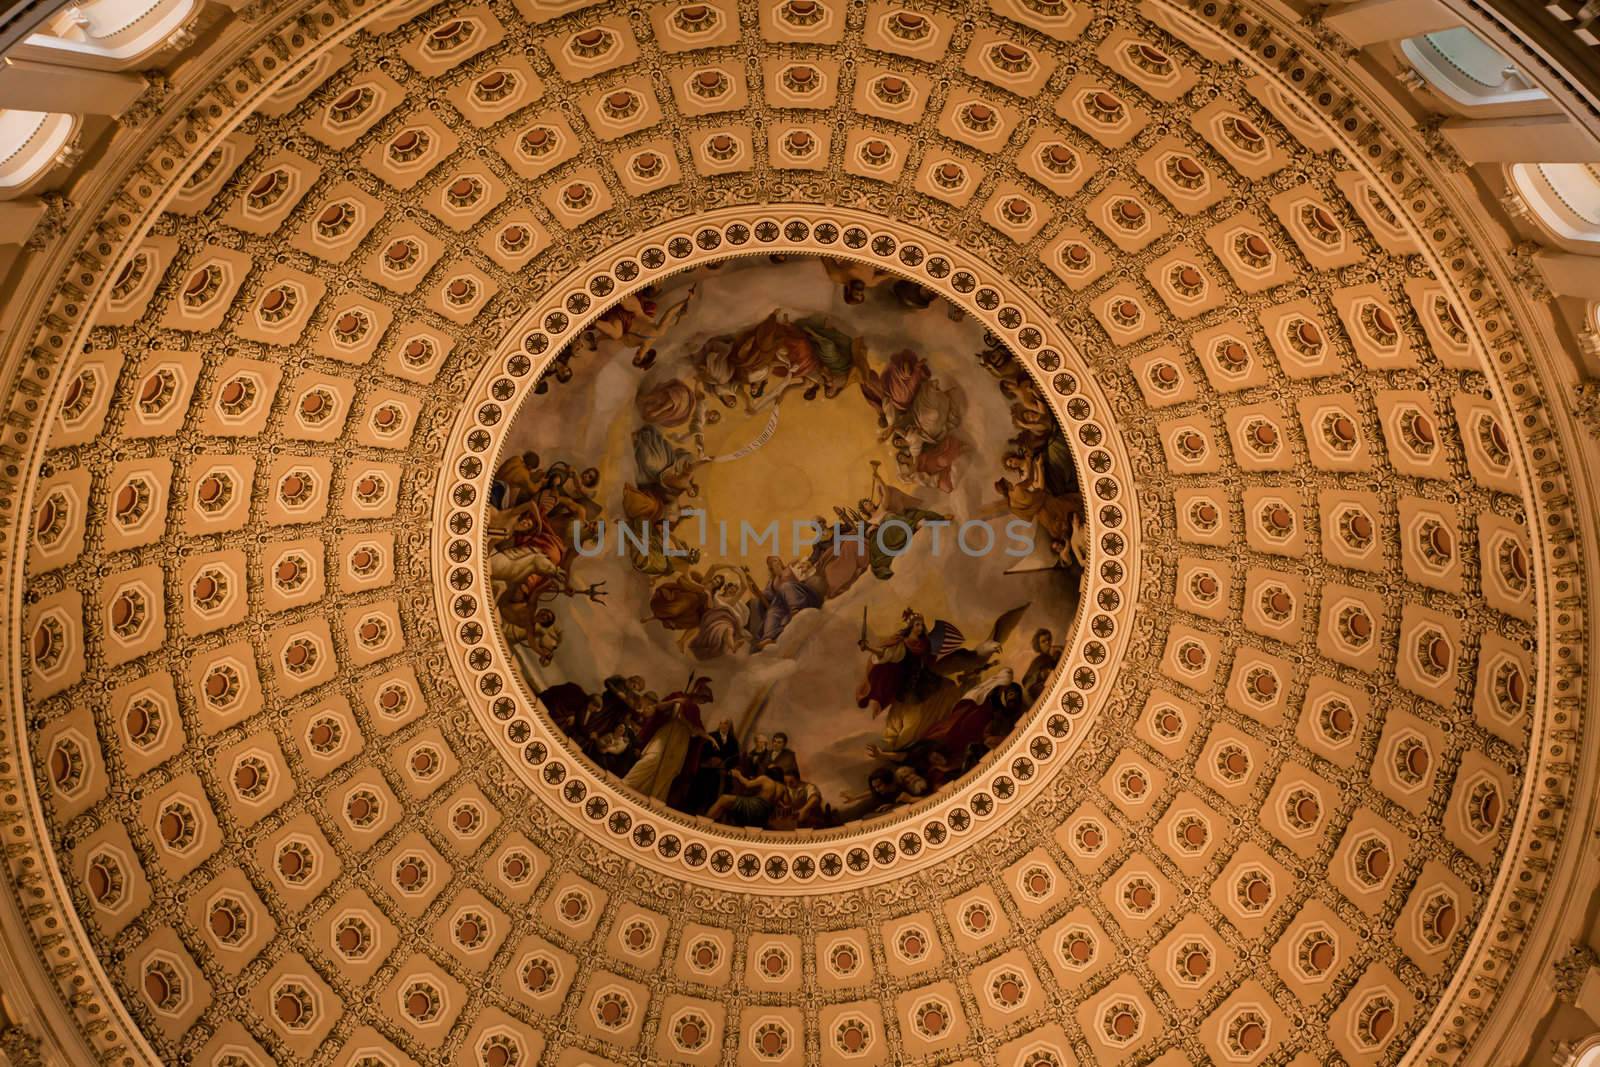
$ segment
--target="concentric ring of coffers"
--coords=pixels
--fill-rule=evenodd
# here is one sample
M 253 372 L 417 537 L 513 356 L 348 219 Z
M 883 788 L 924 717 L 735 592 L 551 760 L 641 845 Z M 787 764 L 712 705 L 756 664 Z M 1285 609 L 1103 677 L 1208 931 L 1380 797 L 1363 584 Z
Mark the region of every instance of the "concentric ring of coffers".
M 1334 88 L 1293 105 L 1277 85 L 1223 69 L 1157 24 L 1108 31 L 1075 8 L 985 14 L 971 37 L 937 12 L 875 10 L 858 25 L 825 3 L 788 0 L 742 27 L 723 8 L 647 27 L 581 9 L 544 25 L 492 10 L 390 28 L 402 60 L 380 76 L 323 61 L 205 159 L 116 271 L 89 348 L 56 391 L 49 463 L 34 495 L 26 636 L 35 761 L 56 849 L 94 953 L 110 959 L 120 999 L 158 1056 L 294 1058 L 336 1033 L 342 1058 L 537 1057 L 546 1021 L 574 1007 L 579 1044 L 595 1057 L 792 1056 L 810 1040 L 843 1057 L 895 1047 L 954 1061 L 973 1041 L 1032 1017 L 1001 1054 L 1038 1064 L 1148 1050 L 1252 1061 L 1299 1039 L 1320 1055 L 1391 1054 L 1438 1023 L 1410 989 L 1459 970 L 1495 877 L 1510 821 L 1545 651 L 1532 643 L 1533 582 L 1561 552 L 1541 531 L 1573 520 L 1523 495 L 1524 428 L 1489 398 L 1509 381 L 1529 395 L 1510 313 L 1463 284 L 1471 254 L 1440 262 L 1405 218 L 1446 206 L 1399 151 L 1373 171 L 1337 158 L 1307 115 L 1348 106 Z M 820 151 L 865 199 L 897 182 L 934 229 L 960 229 L 965 247 L 1028 260 L 991 284 L 1045 306 L 1105 384 L 1141 495 L 1171 502 L 1147 522 L 1146 623 L 1108 681 L 1122 699 L 1074 782 L 1057 775 L 993 833 L 995 863 L 965 851 L 900 885 L 938 903 L 867 908 L 859 921 L 801 902 L 792 915 L 728 920 L 715 889 L 665 910 L 607 864 L 622 835 L 560 832 L 593 797 L 532 807 L 472 723 L 441 714 L 453 699 L 428 653 L 447 605 L 425 595 L 436 550 L 416 507 L 445 485 L 436 450 L 488 323 L 510 324 L 500 305 L 583 226 L 639 231 L 676 210 L 651 188 L 731 189 L 752 173 L 785 193 L 815 179 L 803 163 Z M 740 121 L 751 73 L 717 51 L 749 37 L 777 60 L 763 81 L 816 103 L 763 143 Z M 884 72 L 839 95 L 835 43 L 856 32 Z M 643 40 L 692 69 L 663 88 L 635 80 Z M 807 118 L 863 104 L 885 123 L 861 135 Z M 1080 988 L 1088 976 L 1104 983 L 1046 1023 L 1040 988 Z M 448 71 L 467 72 L 449 112 L 414 109 Z M 921 63 L 946 54 L 963 65 L 940 103 Z M 577 117 L 612 150 L 575 156 Z M 1158 138 L 1152 114 L 1208 101 Z M 356 61 L 382 47 L 353 37 L 327 54 Z M 348 289 L 318 288 L 335 261 L 356 272 Z M 1327 1026 L 1301 1039 L 1292 1020 L 1326 1008 Z M 729 1015 L 727 990 L 750 992 L 750 1007 Z M 1023 115 L 1052 112 L 1021 144 Z M 1268 959 L 1244 976 L 1241 945 Z M 1149 967 L 1116 967 L 1129 944 Z M 1384 180 L 1425 206 L 1390 200 Z

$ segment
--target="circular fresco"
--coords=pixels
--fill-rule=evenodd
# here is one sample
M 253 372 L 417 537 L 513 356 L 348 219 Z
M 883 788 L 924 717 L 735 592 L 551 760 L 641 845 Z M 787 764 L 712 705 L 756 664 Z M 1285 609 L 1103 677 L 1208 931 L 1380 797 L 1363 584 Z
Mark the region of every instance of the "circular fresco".
M 923 287 L 864 264 L 802 256 L 736 259 L 699 268 L 619 301 L 551 365 L 510 429 L 491 493 L 489 572 L 502 636 L 551 719 L 598 768 L 635 793 L 722 825 L 775 830 L 818 829 L 878 816 L 935 795 L 982 762 L 1047 688 L 1077 615 L 1087 534 L 1074 459 L 1048 405 L 1019 363 L 982 325 Z

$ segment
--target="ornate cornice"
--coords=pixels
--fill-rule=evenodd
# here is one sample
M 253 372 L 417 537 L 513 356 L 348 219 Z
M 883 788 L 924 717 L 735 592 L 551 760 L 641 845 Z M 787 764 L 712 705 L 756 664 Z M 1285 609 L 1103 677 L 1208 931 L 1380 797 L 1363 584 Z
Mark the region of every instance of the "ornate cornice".
M 1517 463 L 1527 487 L 1539 601 L 1536 714 L 1515 826 L 1472 944 L 1406 1061 L 1462 1061 L 1508 1026 L 1533 960 L 1552 950 L 1547 917 L 1583 889 L 1563 881 L 1589 839 L 1570 823 L 1594 791 L 1594 756 L 1579 757 L 1593 702 L 1583 670 L 1593 651 L 1586 581 L 1594 574 L 1594 534 L 1588 489 L 1569 480 L 1594 445 L 1575 436 L 1573 420 L 1561 404 L 1524 297 L 1511 288 L 1506 266 L 1438 170 L 1418 164 L 1418 143 L 1398 139 L 1389 120 L 1322 66 L 1315 39 L 1286 24 L 1198 2 L 1173 15 L 1204 26 L 1319 117 L 1320 127 L 1338 138 L 1418 240 L 1428 265 L 1470 311 L 1494 393 L 1516 419 Z M 121 1005 L 77 917 L 57 867 L 25 744 L 29 723 L 21 664 L 24 530 L 43 447 L 46 413 L 56 411 L 70 354 L 78 350 L 109 279 L 183 177 L 270 89 L 379 12 L 348 10 L 329 22 L 296 14 L 260 27 L 248 55 L 208 86 L 175 93 L 168 109 L 152 109 L 139 143 L 148 149 L 120 193 L 112 176 L 99 191 L 81 193 L 84 213 L 42 263 L 18 321 L 39 327 L 9 339 L 3 365 L 12 384 L 0 490 L 12 501 L 2 538 L 7 717 L 0 727 L 0 824 L 5 826 L 7 881 L 28 930 L 6 929 L 13 950 L 48 963 L 61 1003 L 104 1061 L 155 1058 Z M 834 189 L 850 206 L 832 211 L 813 206 L 777 213 L 767 188 L 753 184 L 730 192 L 725 209 L 706 213 L 727 241 L 730 223 L 805 214 L 808 230 L 795 247 L 812 242 L 819 221 L 893 234 L 895 254 L 910 241 L 935 249 L 942 220 L 917 219 L 911 203 Z M 1040 272 L 1017 269 L 1015 277 L 996 276 L 994 320 L 1025 351 L 1020 331 L 1032 325 L 1069 360 L 1089 335 L 1070 321 L 1071 301 Z M 837 907 L 870 911 L 928 884 L 967 886 L 981 863 L 969 856 L 897 887 L 864 883 Z M 606 847 L 611 836 L 576 811 L 585 796 L 555 805 L 563 822 L 588 838 L 568 849 L 620 880 L 643 878 Z M 557 286 L 513 328 L 507 315 L 505 360 L 570 292 Z M 741 901 L 734 880 L 729 887 L 676 887 L 707 909 L 782 908 L 779 903 Z M 1162 491 L 1172 486 L 1147 457 L 1112 460 Z M 1139 652 L 1158 654 L 1147 619 L 1126 626 L 1139 633 Z M 617 244 L 597 239 L 586 250 L 592 262 L 606 262 Z M 1108 723 L 1090 732 L 1091 752 L 1106 750 Z M 1022 308 L 1017 325 L 1000 322 L 999 307 Z M 1081 366 L 1075 386 L 1093 388 L 1094 368 Z M 996 852 L 1025 846 L 997 831 Z M 486 389 L 500 370 L 492 361 L 477 380 Z M 588 266 L 575 263 L 574 279 L 587 285 Z M 576 317 L 557 332 L 567 337 L 582 319 Z M 450 619 L 440 594 L 438 626 Z M 967 803 L 976 785 L 947 804 Z M 490 707 L 483 725 L 499 730 Z M 436 518 L 448 522 L 441 494 Z

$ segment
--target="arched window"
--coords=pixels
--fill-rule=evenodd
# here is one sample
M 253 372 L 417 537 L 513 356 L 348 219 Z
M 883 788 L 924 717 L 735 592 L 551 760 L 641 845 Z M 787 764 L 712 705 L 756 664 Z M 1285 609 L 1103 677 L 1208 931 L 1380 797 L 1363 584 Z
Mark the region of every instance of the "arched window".
M 1487 107 L 1502 112 L 1525 110 L 1546 100 L 1546 94 L 1534 86 L 1509 59 L 1467 27 L 1457 27 L 1428 33 L 1399 42 L 1398 48 L 1413 70 L 1446 102 L 1463 111 L 1480 112 Z
M 1531 219 L 1543 230 L 1553 243 L 1570 251 L 1586 254 L 1600 254 L 1600 165 L 1575 163 L 1519 163 L 1507 167 L 1508 183 L 1512 191 L 1526 205 Z
M 1592 1035 L 1576 1045 L 1568 1062 L 1569 1067 L 1600 1067 L 1600 1034 Z
M 109 70 L 125 70 L 139 65 L 156 52 L 171 45 L 184 43 L 187 26 L 199 9 L 199 0 L 91 0 L 67 7 L 45 23 L 44 27 L 12 50 L 14 55 L 72 66 Z
M 78 125 L 78 119 L 74 115 L 13 110 L 0 110 L 0 195 L 15 194 L 58 162 L 69 149 Z

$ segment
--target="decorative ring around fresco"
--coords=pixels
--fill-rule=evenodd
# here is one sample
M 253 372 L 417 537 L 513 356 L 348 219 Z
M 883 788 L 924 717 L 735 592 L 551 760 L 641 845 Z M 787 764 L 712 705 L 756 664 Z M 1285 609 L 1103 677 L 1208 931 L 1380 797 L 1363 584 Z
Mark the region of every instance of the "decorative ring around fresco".
M 1525 940 L 1550 936 L 1529 929 L 1540 911 L 1539 893 L 1556 861 L 1528 854 L 1535 820 L 1539 836 L 1559 838 L 1568 824 L 1567 801 L 1577 784 L 1571 764 L 1563 761 L 1565 744 L 1577 742 L 1585 689 L 1579 666 L 1588 637 L 1582 587 L 1570 588 L 1568 577 L 1579 574 L 1587 555 L 1565 475 L 1554 475 L 1531 483 L 1529 499 L 1542 531 L 1548 523 L 1549 538 L 1535 536 L 1541 596 L 1547 596 L 1552 572 L 1572 614 L 1563 618 L 1561 631 L 1542 624 L 1540 685 L 1535 700 L 1535 732 L 1516 825 L 1494 893 L 1467 956 L 1406 1060 L 1433 1053 L 1457 1058 L 1494 1004 L 1506 994 L 1509 966 L 1495 968 L 1495 961 L 1512 959 Z M 0 735 L 8 757 L 18 757 L 7 769 L 9 790 L 0 808 L 20 823 L 12 830 L 16 848 L 8 874 L 13 885 L 30 903 L 29 927 L 37 938 L 61 939 L 63 921 L 75 952 L 62 943 L 57 973 L 63 992 L 72 995 L 74 1009 L 107 1044 L 106 1054 L 148 1056 L 148 1049 L 105 984 L 99 961 L 82 957 L 82 932 L 52 866 L 39 871 L 35 856 L 50 855 L 27 757 L 16 750 L 25 720 L 19 700 Z M 1503 269 L 1478 261 L 1479 233 L 1463 234 L 1460 221 L 1436 214 L 1460 208 L 1458 197 L 1434 192 L 1414 210 L 1400 202 L 1399 215 L 1409 221 L 1438 219 L 1438 242 L 1445 242 L 1445 226 L 1457 259 L 1441 277 L 1454 293 L 1464 292 L 1469 272 L 1489 291 L 1480 298 L 1476 293 L 1468 305 L 1510 327 L 1499 339 L 1489 375 L 1506 388 L 1519 442 L 1518 465 L 1526 465 L 1528 454 L 1554 472 L 1563 451 L 1559 430 L 1570 423 L 1543 401 L 1549 383 L 1512 324 L 1526 312 L 1519 297 L 1508 293 Z M 60 393 L 63 353 L 70 350 L 83 323 L 82 292 L 41 290 L 26 321 L 40 321 L 38 331 L 19 335 L 6 363 L 9 369 L 36 379 L 46 395 Z M 123 243 L 136 237 L 186 167 L 173 174 L 168 157 L 153 188 L 130 191 L 125 202 L 106 209 L 100 236 L 85 226 L 75 233 L 87 246 L 68 245 L 40 276 L 54 277 L 74 253 L 83 252 L 84 285 L 95 292 L 104 287 L 119 261 L 110 243 L 102 243 L 102 257 L 87 257 L 95 241 Z M 36 430 L 51 407 L 34 399 L 37 390 L 15 393 L 18 450 L 31 457 L 43 438 Z M 1262 50 L 1281 40 L 1282 27 L 1241 16 L 1237 50 L 1259 66 Z M 223 132 L 193 113 L 173 117 L 189 145 L 201 144 L 195 162 Z M 1342 96 L 1318 107 L 1323 113 L 1369 114 L 1370 101 Z M 1408 189 L 1417 172 L 1411 160 L 1396 162 L 1396 189 Z M 8 491 L 21 479 L 22 505 L 32 496 L 32 484 L 13 467 L 4 473 Z M 1375 147 L 1395 148 L 1389 131 L 1368 128 L 1361 135 Z M 1527 802 L 1540 782 L 1553 803 L 1532 814 Z M 1224 29 L 1232 17 L 1208 4 L 1207 22 Z M 11 641 L 10 672 L 14 681 L 21 676 L 17 642 Z M 1559 693 L 1552 692 L 1547 667 L 1559 661 Z M 58 313 L 48 324 L 42 319 L 47 306 Z M 1547 724 L 1553 706 L 1558 709 L 1553 732 Z M 325 41 L 314 43 L 305 55 L 307 59 Z M 1515 895 L 1507 914 L 1507 891 Z M 29 510 L 19 505 L 10 518 Z M 1471 996 L 1472 1011 L 1461 1012 Z
M 1045 313 L 994 269 L 978 263 L 932 234 L 867 213 L 841 208 L 774 204 L 759 213 L 736 207 L 665 225 L 604 251 L 551 291 L 512 328 L 499 352 L 480 371 L 452 431 L 435 500 L 435 543 L 449 560 L 433 573 L 441 630 L 459 639 L 448 644 L 449 657 L 474 712 L 511 767 L 576 829 L 664 873 L 715 880 L 736 891 L 786 894 L 831 892 L 901 876 L 944 859 L 981 840 L 1063 768 L 1108 695 L 1128 637 L 1138 581 L 1139 505 L 1126 486 L 1130 463 L 1088 365 Z M 490 484 L 516 413 L 556 355 L 617 299 L 684 270 L 731 257 L 777 253 L 828 255 L 873 264 L 924 285 L 976 317 L 1017 356 L 1069 436 L 1085 500 L 1091 550 L 1078 622 L 1050 687 L 983 766 L 941 797 L 891 816 L 813 835 L 765 834 L 707 825 L 640 798 L 594 772 L 528 691 L 495 621 L 485 546 Z

